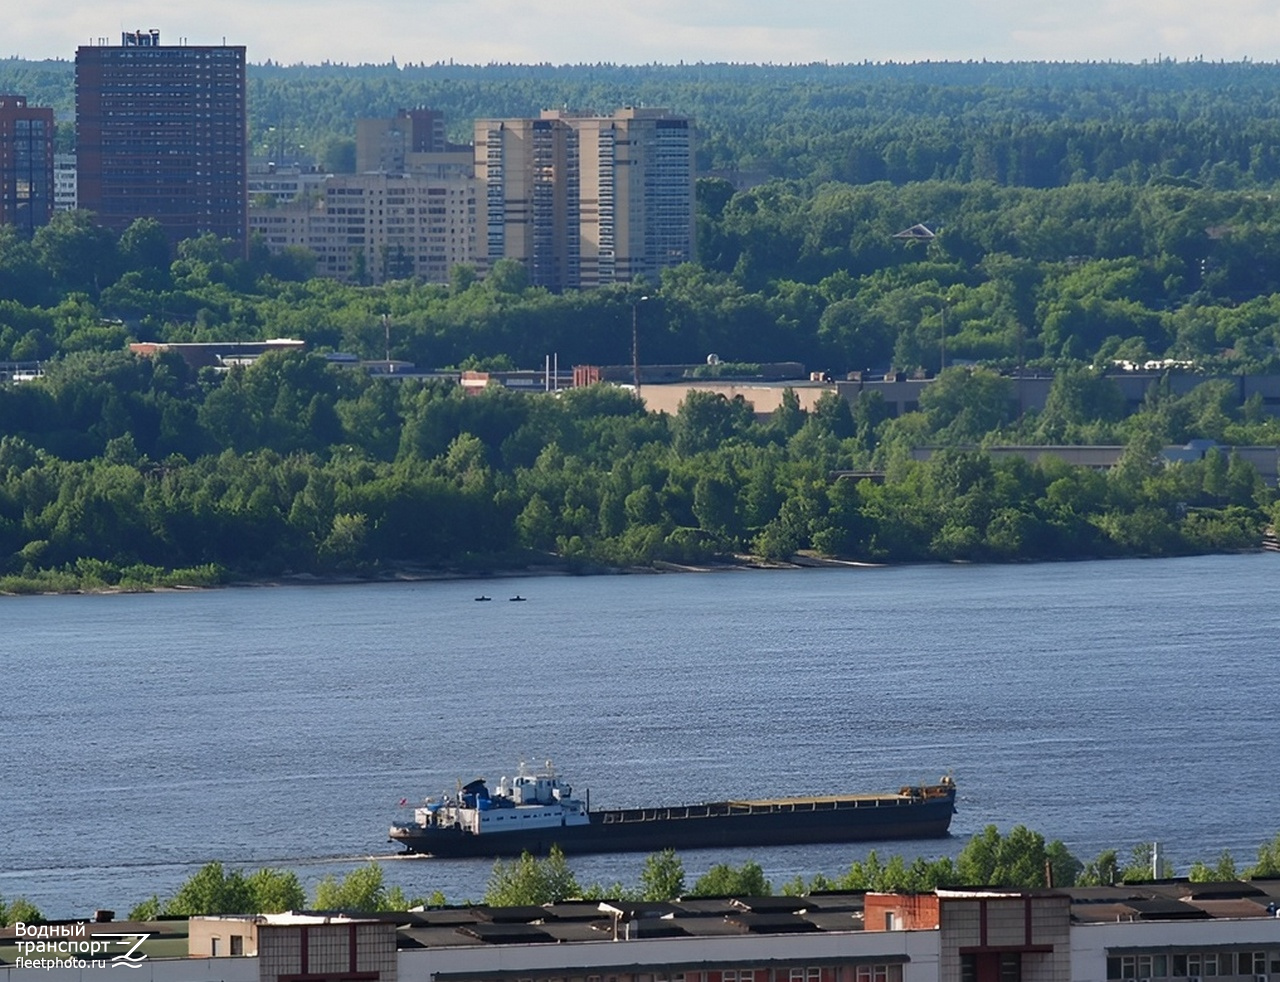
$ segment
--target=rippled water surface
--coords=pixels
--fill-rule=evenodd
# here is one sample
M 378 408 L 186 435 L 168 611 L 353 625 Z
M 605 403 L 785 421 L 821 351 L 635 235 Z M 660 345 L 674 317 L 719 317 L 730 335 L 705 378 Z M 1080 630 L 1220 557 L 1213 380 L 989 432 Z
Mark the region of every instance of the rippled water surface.
M 0 598 L 0 896 L 27 895 L 50 916 L 77 916 L 102 905 L 124 910 L 154 892 L 165 896 L 208 859 L 296 868 L 307 883 L 392 851 L 384 836 L 400 801 L 455 788 L 457 779 L 512 774 L 518 760 L 550 759 L 599 806 L 674 803 L 725 797 L 883 790 L 953 772 L 961 798 L 950 841 L 876 845 L 881 853 L 954 854 L 973 830 L 1021 823 L 1065 842 L 1081 858 L 1155 838 L 1179 867 L 1230 850 L 1243 862 L 1280 831 L 1280 672 L 1280 556 L 1255 556 L 990 567 L 959 566 L 260 588 L 152 595 Z M 759 860 L 777 884 L 798 874 L 837 873 L 871 846 L 810 846 L 685 855 L 691 877 L 717 861 Z M 489 861 L 388 860 L 387 879 L 414 895 L 441 889 L 455 901 L 482 895 Z M 634 882 L 642 857 L 575 857 L 580 881 Z

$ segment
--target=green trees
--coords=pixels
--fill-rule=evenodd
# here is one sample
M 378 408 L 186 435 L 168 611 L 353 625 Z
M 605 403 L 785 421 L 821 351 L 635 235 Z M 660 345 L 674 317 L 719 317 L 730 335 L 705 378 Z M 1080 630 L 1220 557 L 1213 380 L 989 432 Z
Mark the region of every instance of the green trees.
M 690 896 L 732 896 L 745 897 L 768 896 L 772 894 L 772 887 L 761 866 L 756 861 L 748 861 L 736 868 L 728 864 L 717 864 L 713 866 L 695 882 L 689 893 Z
M 162 904 L 155 898 L 134 910 L 130 918 L 144 919 L 162 914 L 169 916 L 186 916 L 247 913 L 273 913 L 303 909 L 306 905 L 306 897 L 295 872 L 264 868 L 247 876 L 238 870 L 226 871 L 220 862 L 210 862 L 186 881 L 174 896 Z
M 701 218 L 724 260 L 717 265 L 666 270 L 645 307 L 645 361 L 700 362 L 712 351 L 736 362 L 797 360 L 838 373 L 856 369 L 935 370 L 946 360 L 1049 366 L 1056 358 L 1086 363 L 1171 356 L 1241 371 L 1275 367 L 1275 283 L 1254 276 L 1257 258 L 1202 230 L 1248 228 L 1270 241 L 1280 235 L 1249 193 L 1201 190 L 1179 204 L 1164 187 L 1122 188 L 1105 185 L 1042 189 L 927 179 L 908 186 L 780 182 L 741 193 Z M 372 289 L 310 280 L 306 258 L 251 249 L 249 259 L 231 258 L 224 243 L 207 238 L 181 244 L 173 261 L 155 223 L 139 222 L 115 239 L 83 215 L 67 213 L 28 243 L 9 231 L 0 240 L 0 356 L 23 358 L 120 347 L 126 340 L 235 339 L 278 333 L 371 358 L 384 356 L 383 314 L 395 325 L 393 353 L 429 368 L 507 358 L 520 365 L 538 365 L 549 350 L 574 363 L 619 364 L 629 357 L 629 294 L 620 288 L 556 295 L 528 288 L 523 266 L 502 266 L 481 283 L 462 278 L 449 287 L 402 280 Z M 944 229 L 927 251 L 899 248 L 892 234 L 921 213 Z M 1188 244 L 1179 230 L 1193 211 L 1201 239 Z
M 70 290 L 95 295 L 114 280 L 118 262 L 113 235 L 95 223 L 89 213 L 81 211 L 60 211 L 55 213 L 49 223 L 38 230 L 31 241 L 38 263 L 56 283 Z
M 1138 843 L 1123 866 L 1115 849 L 1106 849 L 1088 863 L 1078 861 L 1060 840 L 1047 842 L 1043 835 L 1019 825 L 1004 833 L 991 825 L 972 836 L 955 859 L 893 856 L 883 860 L 874 849 L 836 878 L 818 872 L 808 882 L 799 877 L 783 886 L 783 894 L 798 895 L 817 890 L 925 892 L 946 887 L 996 887 L 1023 888 L 1109 885 L 1152 878 L 1152 844 Z M 295 872 L 264 868 L 250 874 L 211 862 L 192 875 L 167 902 L 153 896 L 132 909 L 130 920 L 223 913 L 266 913 L 306 909 L 359 912 L 403 911 L 420 905 L 443 906 L 447 899 L 437 891 L 429 900 L 408 900 L 399 886 L 386 886 L 382 868 L 375 862 L 353 869 L 341 879 L 330 874 L 321 879 L 309 904 Z M 527 853 L 515 860 L 494 862 L 482 901 L 493 906 L 539 905 L 577 898 L 663 901 L 685 896 L 769 896 L 774 890 L 759 862 L 748 860 L 739 865 L 715 864 L 687 888 L 683 860 L 671 849 L 647 856 L 636 886 L 581 884 L 558 847 L 543 859 Z M 1191 881 L 1235 881 L 1240 875 L 1230 853 L 1223 852 L 1213 866 L 1197 860 L 1187 870 Z M 1243 871 L 1245 878 L 1275 876 L 1280 868 L 1280 836 L 1259 848 L 1257 863 Z M 0 901 L 0 926 L 19 920 L 37 924 L 41 913 L 20 897 L 6 905 Z
M 0 928 L 20 922 L 26 924 L 38 924 L 44 922 L 44 917 L 36 906 L 24 898 L 19 897 L 7 903 L 0 897 Z
M 526 852 L 518 859 L 507 862 L 500 860 L 495 862 L 484 896 L 484 903 L 495 906 L 511 906 L 552 903 L 580 895 L 581 890 L 560 849 L 554 846 L 548 858 L 540 859 Z
M 180 916 L 245 913 L 255 911 L 255 900 L 243 875 L 238 871 L 226 872 L 220 862 L 211 862 L 203 867 L 183 884 L 178 891 L 163 907 L 163 913 Z
M 290 871 L 268 868 L 262 868 L 249 875 L 246 880 L 246 885 L 256 910 L 263 913 L 276 913 L 301 909 L 305 903 L 305 896 L 296 874 Z
M 1280 832 L 1275 839 L 1258 847 L 1258 862 L 1247 869 L 1247 875 L 1253 877 L 1276 876 L 1280 875 Z
M 646 361 L 700 361 L 712 350 L 734 361 L 793 359 L 836 372 L 870 368 L 940 367 L 943 335 L 949 358 L 1004 363 L 1066 357 L 1088 362 L 1125 351 L 1232 362 L 1235 367 L 1275 365 L 1277 269 L 1280 235 L 1265 194 L 1280 175 L 1274 65 L 1160 64 L 1154 86 L 1148 65 L 972 64 L 749 66 L 521 66 L 398 66 L 250 68 L 251 140 L 260 151 L 277 140 L 306 145 L 341 171 L 352 167 L 351 120 L 400 105 L 431 104 L 445 110 L 459 139 L 473 118 L 563 104 L 666 104 L 699 120 L 699 168 L 761 172 L 775 179 L 738 193 L 722 178 L 703 178 L 697 190 L 700 265 L 665 271 L 647 312 Z M 628 294 L 621 289 L 555 297 L 529 288 L 524 267 L 500 264 L 483 284 L 464 271 L 450 286 L 401 282 L 375 290 L 304 283 L 312 267 L 298 254 L 271 257 L 252 244 L 247 259 L 233 259 L 213 240 L 183 246 L 173 258 L 147 222 L 113 239 L 85 216 L 61 215 L 30 243 L 11 233 L 0 239 L 0 297 L 49 309 L 73 292 L 84 296 L 96 320 L 121 321 L 127 335 L 148 339 L 263 336 L 264 326 L 368 357 L 381 356 L 380 313 L 389 313 L 400 332 L 396 353 L 430 368 L 504 355 L 531 366 L 552 350 L 580 364 L 619 364 L 627 359 Z M 47 95 L 65 113 L 73 101 L 71 73 L 56 66 L 15 62 L 0 66 L 0 76 Z M 68 349 L 63 339 L 0 319 L 0 355 L 46 356 Z M 893 239 L 895 233 L 922 220 L 941 232 L 926 250 Z M 94 323 L 74 343 L 105 348 L 109 340 Z M 392 255 L 359 257 L 367 274 L 373 264 L 400 265 Z
M 1084 865 L 1076 880 L 1077 884 L 1083 886 L 1108 886 L 1123 881 L 1117 851 L 1113 849 L 1107 849 L 1102 852 L 1094 859 Z
M 685 893 L 683 863 L 672 849 L 648 856 L 642 871 L 638 889 L 627 889 L 620 884 L 580 886 L 560 849 L 554 846 L 549 856 L 538 858 L 527 852 L 517 859 L 509 861 L 496 860 L 490 875 L 484 896 L 484 903 L 495 906 L 515 906 L 547 904 L 580 897 L 661 901 L 673 899 Z
M 9 309 L 5 311 L 7 322 L 23 312 L 24 308 L 37 305 L 43 298 L 43 291 L 48 281 L 48 274 L 40 264 L 40 260 L 31 242 L 24 238 L 15 225 L 0 226 L 0 295 Z M 11 324 L 6 326 L 6 333 L 13 333 Z
M 699 222 L 712 247 L 704 263 L 665 270 L 642 309 L 646 361 L 702 362 L 711 350 L 738 364 L 797 358 L 824 370 L 933 368 L 948 363 L 911 412 L 890 420 L 884 402 L 866 393 L 851 402 L 828 392 L 806 413 L 793 391 L 766 422 L 743 400 L 694 391 L 673 417 L 645 414 L 636 394 L 602 385 L 548 396 L 493 387 L 472 398 L 450 383 L 371 378 L 329 365 L 321 355 L 273 354 L 226 373 L 193 372 L 174 354 L 139 360 L 121 350 L 127 340 L 212 340 L 292 334 L 312 347 L 372 357 L 408 357 L 423 367 L 536 364 L 551 350 L 566 364 L 620 364 L 629 359 L 632 286 L 557 295 L 529 287 L 523 266 L 503 265 L 483 281 L 462 269 L 449 285 L 399 281 L 375 289 L 306 279 L 254 244 L 246 260 L 209 236 L 169 248 L 154 223 L 138 222 L 116 239 L 83 214 L 62 217 L 30 241 L 0 229 L 0 360 L 45 358 L 44 379 L 0 387 L 0 440 L 22 441 L 23 468 L 0 473 L 0 575 L 8 588 L 157 583 L 179 567 L 193 581 L 294 571 L 374 573 L 389 563 L 502 564 L 543 552 L 574 563 L 696 562 L 745 550 L 783 561 L 800 551 L 875 561 L 1023 559 L 1241 549 L 1256 545 L 1275 498 L 1241 457 L 1214 451 L 1200 464 L 1165 466 L 1160 447 L 1209 437 L 1225 445 L 1280 441 L 1280 426 L 1258 398 L 1242 408 L 1229 381 L 1177 398 L 1160 388 L 1133 414 L 1101 371 L 1116 358 L 1179 357 L 1218 373 L 1280 369 L 1280 285 L 1241 241 L 1271 255 L 1280 227 L 1258 195 L 1229 187 L 1256 165 L 1250 158 L 1202 187 L 1170 176 L 1160 150 L 1122 167 L 1104 144 L 1142 145 L 1145 121 L 1129 118 L 1121 136 L 1079 133 L 1004 156 L 984 144 L 940 145 L 933 115 L 908 109 L 888 85 L 884 143 L 862 143 L 863 103 L 854 143 L 834 144 L 821 126 L 803 151 L 815 170 L 737 192 L 714 180 L 701 185 Z M 1029 442 L 1124 443 L 1132 450 L 1110 477 L 943 454 L 928 462 L 909 459 L 922 446 L 965 448 Z M 1130 113 L 1123 96 L 1057 66 L 1070 91 L 1041 97 L 1109 118 Z M 834 102 L 812 107 L 750 151 L 754 160 L 783 166 L 795 133 L 847 111 Z M 1056 380 L 1042 413 L 1016 405 L 1008 368 L 1054 371 Z M 925 248 L 892 237 L 923 217 L 941 230 Z M 705 153 L 731 159 L 748 138 L 738 133 L 714 136 Z M 1169 92 L 1194 81 L 1182 80 L 1155 100 L 1170 119 L 1194 110 Z M 910 85 L 935 108 L 954 104 L 951 90 Z M 885 473 L 883 485 L 833 479 L 841 471 Z M 796 69 L 818 89 L 844 74 Z M 712 90 L 684 82 L 677 90 L 696 103 Z M 1280 164 L 1260 141 L 1259 174 Z M 751 71 L 722 67 L 713 76 L 751 81 Z M 982 68 L 915 69 L 970 78 Z M 1261 106 L 1273 97 L 1253 87 L 1240 99 Z M 970 121 L 1005 110 L 982 99 Z M 275 105 L 294 105 L 276 74 Z
M 1189 879 L 1194 882 L 1236 882 L 1240 877 L 1234 861 L 1229 852 L 1224 851 L 1212 867 L 1201 861 L 1194 862 L 1190 868 L 1188 874 Z
M 385 885 L 381 866 L 375 862 L 355 869 L 339 880 L 331 874 L 324 877 L 316 887 L 314 908 L 321 910 L 362 912 L 367 913 L 406 910 L 414 904 L 406 899 L 400 887 L 394 886 L 388 889 Z
M 647 857 L 640 876 L 640 899 L 646 901 L 665 901 L 684 895 L 685 891 L 685 874 L 682 861 L 673 849 L 667 849 Z
M 988 370 L 954 367 L 945 370 L 920 394 L 920 408 L 925 414 L 936 439 L 945 444 L 973 444 L 1012 421 L 1015 411 L 1011 381 Z
M 838 890 L 892 892 L 896 891 L 922 892 L 941 887 L 961 885 L 952 860 L 947 858 L 930 861 L 920 857 L 909 863 L 900 855 L 893 855 L 885 863 L 874 849 L 863 860 L 854 861 L 844 874 L 834 879 L 822 874 L 815 875 L 806 885 L 801 877 L 784 886 L 784 894 L 797 895 L 820 890 Z
M 381 868 L 376 862 L 355 869 L 340 879 L 328 874 L 317 885 L 313 902 L 309 904 L 296 872 L 265 867 L 248 874 L 239 870 L 226 870 L 222 863 L 214 861 L 207 864 L 185 881 L 173 896 L 164 901 L 154 896 L 136 905 L 129 914 L 130 920 L 147 920 L 162 916 L 188 916 L 228 914 L 275 913 L 308 909 L 368 912 L 405 910 L 412 906 L 399 887 L 385 888 Z
M 1006 835 L 1001 835 L 995 826 L 987 826 L 982 832 L 972 838 L 956 860 L 956 873 L 961 883 L 1000 886 L 1071 886 L 1083 868 L 1059 840 L 1046 844 L 1043 836 L 1022 826 L 1016 826 Z
M 1091 425 L 1115 423 L 1123 417 L 1125 407 L 1122 394 L 1114 383 L 1095 370 L 1082 366 L 1067 366 L 1055 373 L 1044 408 L 1037 418 L 1035 438 L 1045 443 L 1099 442 L 1090 430 Z
M 682 403 L 673 423 L 673 446 L 677 453 L 687 456 L 716 449 L 750 421 L 751 409 L 740 396 L 732 400 L 719 393 L 698 391 L 691 391 Z
M 1270 283 L 1194 283 L 1204 262 L 1246 268 L 1257 261 L 1210 239 L 1187 251 L 1172 241 L 1165 225 L 1180 220 L 1159 188 L 1126 191 L 1124 226 L 1110 213 L 1114 188 L 995 191 L 988 185 L 927 181 L 910 187 L 768 184 L 737 196 L 711 221 L 721 242 L 735 241 L 736 257 L 721 270 L 689 266 L 666 271 L 645 307 L 645 361 L 700 362 L 712 351 L 736 362 L 798 361 L 830 371 L 939 368 L 945 344 L 947 360 L 1049 366 L 1055 358 L 1087 362 L 1174 356 L 1218 367 L 1259 370 L 1274 366 L 1275 321 Z M 309 280 L 305 257 L 252 250 L 249 260 L 229 258 L 223 243 L 206 239 L 182 244 L 172 262 L 154 224 L 139 223 L 115 241 L 84 216 L 60 219 L 29 243 L 8 232 L 0 242 L 0 355 L 17 358 L 120 347 L 125 340 L 203 340 L 263 337 L 266 329 L 369 358 L 384 356 L 383 313 L 393 322 L 393 353 L 429 368 L 509 357 L 515 364 L 538 365 L 549 350 L 574 363 L 619 364 L 629 357 L 629 303 L 626 291 L 609 289 L 555 296 L 527 288 L 523 267 L 503 268 L 463 288 L 398 281 L 374 289 Z M 1254 220 L 1255 205 L 1247 194 L 1205 191 L 1198 210 L 1205 225 L 1227 228 Z M 909 210 L 935 214 L 946 227 L 928 253 L 889 248 L 905 214 Z M 1078 230 L 1081 241 L 1063 248 L 1061 229 Z
M 233 369 L 218 387 L 207 394 L 196 419 L 215 447 L 243 452 L 255 449 L 268 449 L 281 453 L 323 451 L 342 440 L 343 428 L 336 411 L 338 380 L 320 356 L 268 351 L 246 369 Z
M 171 252 L 167 238 L 160 224 L 153 219 L 137 219 L 121 234 L 118 244 L 118 250 L 121 262 L 125 269 L 136 276 L 129 285 L 137 289 L 150 290 L 162 289 L 170 284 Z

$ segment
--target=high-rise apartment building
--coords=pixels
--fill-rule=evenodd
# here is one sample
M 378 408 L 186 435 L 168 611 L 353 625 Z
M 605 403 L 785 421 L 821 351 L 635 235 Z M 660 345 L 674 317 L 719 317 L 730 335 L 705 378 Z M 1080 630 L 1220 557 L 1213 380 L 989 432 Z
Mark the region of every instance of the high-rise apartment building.
M 692 128 L 689 119 L 658 109 L 624 108 L 607 117 L 582 117 L 569 120 L 579 137 L 579 196 L 581 239 L 581 286 L 586 287 L 633 280 L 641 276 L 656 282 L 659 270 L 693 261 L 695 236 L 695 176 Z
M 480 257 L 486 270 L 504 258 L 520 260 L 527 267 L 532 284 L 553 289 L 571 288 L 579 285 L 578 133 L 561 118 L 532 119 L 480 120 L 475 123 L 475 175 L 482 191 L 477 200 L 482 212 L 481 229 L 483 237 Z
M 596 286 L 633 280 L 641 276 L 654 279 L 661 269 L 693 260 L 695 235 L 693 126 L 689 119 L 662 109 L 625 108 L 607 116 L 544 110 L 539 119 L 479 120 L 475 127 L 475 166 L 482 193 L 485 265 L 490 266 L 501 258 L 515 258 L 527 265 L 533 283 L 554 289 Z
M 120 47 L 103 44 L 79 47 L 76 56 L 78 206 L 94 212 L 103 225 L 121 231 L 137 218 L 156 218 L 173 242 L 211 232 L 244 248 L 247 242 L 245 48 L 241 46 L 161 45 L 158 31 L 124 33 Z
M 51 108 L 29 107 L 25 97 L 18 95 L 0 95 L 0 225 L 14 225 L 28 234 L 49 222 L 53 209 L 54 195 L 53 112 Z

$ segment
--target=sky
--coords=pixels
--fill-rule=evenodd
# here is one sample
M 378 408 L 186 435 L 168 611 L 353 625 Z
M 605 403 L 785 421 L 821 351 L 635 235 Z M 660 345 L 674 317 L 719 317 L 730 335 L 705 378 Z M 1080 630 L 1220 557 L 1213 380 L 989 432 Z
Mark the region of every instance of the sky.
M 68 0 L 48 5 L 15 1 L 0 32 L 0 57 L 73 59 L 76 46 L 103 39 L 118 45 L 121 30 L 159 28 L 163 43 L 245 44 L 250 62 L 426 63 L 622 63 L 734 62 L 775 63 L 950 60 L 1145 61 L 1162 57 L 1280 61 L 1280 5 L 1271 0 L 794 0 L 316 0 L 205 0 L 197 4 L 176 4 L 169 0 L 120 0 L 119 4 Z

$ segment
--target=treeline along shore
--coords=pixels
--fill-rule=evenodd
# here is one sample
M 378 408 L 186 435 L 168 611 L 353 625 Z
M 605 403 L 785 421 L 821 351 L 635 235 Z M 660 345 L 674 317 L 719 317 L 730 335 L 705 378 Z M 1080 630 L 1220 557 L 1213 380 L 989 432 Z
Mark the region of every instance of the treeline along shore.
M 674 417 L 647 413 L 628 390 L 598 386 L 533 396 L 497 388 L 469 398 L 453 383 L 381 380 L 330 366 L 319 356 L 276 352 L 222 378 L 195 378 L 178 358 L 139 359 L 120 352 L 75 354 L 53 363 L 44 379 L 0 390 L 0 418 L 11 432 L 0 438 L 0 543 L 6 591 L 197 585 L 294 573 L 374 575 L 403 563 L 464 571 L 518 568 L 551 553 L 570 566 L 706 562 L 745 551 L 782 561 L 802 551 L 861 561 L 1014 560 L 1187 553 L 1257 548 L 1275 510 L 1274 495 L 1249 464 L 1215 449 L 1195 463 L 1166 466 L 1158 456 L 1160 419 L 1201 406 L 1199 393 L 1154 404 L 1126 422 L 1134 432 L 1119 465 L 1106 474 L 1049 460 L 1036 465 L 965 450 L 944 450 L 919 463 L 906 452 L 931 419 L 941 431 L 963 417 L 939 401 L 1000 381 L 993 373 L 952 368 L 924 394 L 920 414 L 876 421 L 873 407 L 828 395 L 808 414 L 791 401 L 761 422 L 743 402 L 692 391 Z M 882 481 L 836 474 L 879 467 Z M 1087 371 L 1062 383 L 1090 385 Z
M 1127 858 L 1115 849 L 1105 849 L 1089 862 L 1080 861 L 1060 840 L 1047 841 L 1043 835 L 1019 824 L 1003 834 L 994 824 L 974 835 L 955 858 L 881 856 L 874 850 L 840 874 L 815 873 L 808 881 L 800 875 L 776 889 L 759 863 L 749 859 L 738 866 L 720 862 L 689 883 L 682 858 L 672 849 L 647 856 L 636 884 L 580 882 L 558 847 L 543 859 L 526 853 L 518 859 L 494 862 L 481 902 L 490 906 L 539 905 L 572 899 L 662 901 L 683 897 L 802 895 L 822 891 L 924 892 L 946 887 L 1009 887 L 1024 888 L 1105 886 L 1181 875 L 1193 882 L 1227 883 L 1239 879 L 1267 878 L 1280 874 L 1280 837 L 1259 847 L 1256 862 L 1241 869 L 1226 851 L 1211 864 L 1198 859 L 1181 870 L 1161 859 L 1154 843 L 1137 843 Z M 400 885 L 387 885 L 381 864 L 370 862 L 339 879 L 331 874 L 322 878 L 309 896 L 295 871 L 273 868 L 243 871 L 216 861 L 205 864 L 170 896 L 152 895 L 130 908 L 128 921 L 150 921 L 156 918 L 314 910 L 360 912 L 398 911 L 447 905 L 450 901 L 439 890 L 427 897 L 411 897 Z M 26 899 L 19 897 L 0 903 L 0 927 L 17 922 L 41 923 L 45 915 Z

